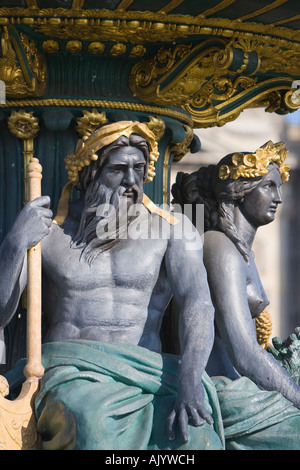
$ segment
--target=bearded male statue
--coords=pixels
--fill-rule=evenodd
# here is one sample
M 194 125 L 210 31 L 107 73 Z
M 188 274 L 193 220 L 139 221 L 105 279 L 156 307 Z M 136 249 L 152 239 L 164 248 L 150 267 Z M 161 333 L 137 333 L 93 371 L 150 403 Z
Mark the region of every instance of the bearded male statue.
M 154 162 L 159 157 L 154 136 L 145 123 L 122 121 L 102 126 L 84 140 L 80 140 L 75 151 L 66 158 L 70 182 L 64 192 L 54 222 L 49 197 L 44 196 L 29 203 L 23 208 L 0 248 L 0 324 L 5 327 L 13 316 L 26 283 L 26 251 L 41 240 L 43 273 L 43 313 L 47 322 L 42 357 L 45 371 L 35 403 L 37 420 L 37 429 L 41 436 L 43 449 L 90 449 L 123 450 L 168 449 L 223 449 L 221 418 L 214 387 L 204 370 L 213 344 L 213 311 L 202 255 L 201 239 L 189 222 L 182 214 L 172 215 L 157 209 L 143 193 L 143 185 L 154 173 Z M 160 330 L 164 313 L 172 294 L 180 309 L 179 329 L 181 357 L 161 352 Z M 71 204 L 68 191 L 73 186 L 80 190 L 81 198 Z

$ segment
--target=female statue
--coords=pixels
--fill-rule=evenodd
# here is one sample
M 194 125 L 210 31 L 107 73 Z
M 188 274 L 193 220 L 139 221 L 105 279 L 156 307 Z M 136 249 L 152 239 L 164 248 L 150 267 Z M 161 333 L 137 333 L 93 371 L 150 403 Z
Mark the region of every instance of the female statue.
M 255 319 L 263 313 L 269 302 L 260 280 L 252 251 L 252 246 L 257 228 L 274 221 L 277 206 L 282 202 L 280 189 L 282 182 L 288 181 L 289 169 L 285 162 L 287 151 L 281 142 L 274 144 L 270 140 L 253 154 L 239 153 L 227 155 L 216 165 L 201 168 L 190 175 L 179 173 L 172 189 L 174 201 L 182 206 L 186 204 L 204 204 L 205 210 L 204 259 L 211 293 L 215 309 L 215 342 L 206 370 L 214 378 L 220 401 L 224 423 L 227 448 L 260 449 L 300 449 L 299 433 L 300 429 L 300 388 L 274 357 L 258 343 L 255 326 Z

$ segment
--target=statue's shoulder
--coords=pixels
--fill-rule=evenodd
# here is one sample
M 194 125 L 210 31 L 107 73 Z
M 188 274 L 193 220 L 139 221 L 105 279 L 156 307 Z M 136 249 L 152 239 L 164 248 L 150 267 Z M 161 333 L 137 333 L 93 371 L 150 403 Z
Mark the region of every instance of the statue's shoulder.
M 241 255 L 234 244 L 222 231 L 213 230 L 205 232 L 203 239 L 204 255 L 206 262 L 213 262 L 219 265 L 225 265 L 229 262 L 227 261 L 244 264 L 243 260 Z
M 228 246 L 232 245 L 232 243 L 230 239 L 222 232 L 217 230 L 210 230 L 206 232 L 205 232 L 203 237 L 204 245 L 207 249 L 211 249 L 216 248 L 219 250 L 224 246 Z

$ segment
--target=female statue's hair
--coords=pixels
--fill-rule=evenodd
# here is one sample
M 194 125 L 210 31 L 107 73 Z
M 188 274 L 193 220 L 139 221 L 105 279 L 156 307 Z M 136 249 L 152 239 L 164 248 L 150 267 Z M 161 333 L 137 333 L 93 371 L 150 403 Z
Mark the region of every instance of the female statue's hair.
M 242 201 L 245 196 L 255 189 L 262 179 L 262 177 L 230 179 L 219 179 L 219 173 L 220 167 L 231 163 L 233 154 L 229 154 L 222 159 L 217 165 L 210 165 L 206 167 L 201 167 L 196 171 L 190 174 L 180 172 L 177 174 L 176 181 L 172 187 L 173 203 L 179 204 L 184 211 L 184 204 L 192 204 L 195 209 L 196 204 L 204 204 L 204 231 L 213 230 L 220 230 L 233 242 L 244 258 L 248 262 L 250 253 L 246 243 L 240 237 L 234 222 L 234 210 L 238 203 Z M 195 210 L 193 210 L 193 218 L 195 214 Z M 195 219 L 191 220 L 195 225 Z M 276 165 L 276 163 L 272 163 L 269 165 Z

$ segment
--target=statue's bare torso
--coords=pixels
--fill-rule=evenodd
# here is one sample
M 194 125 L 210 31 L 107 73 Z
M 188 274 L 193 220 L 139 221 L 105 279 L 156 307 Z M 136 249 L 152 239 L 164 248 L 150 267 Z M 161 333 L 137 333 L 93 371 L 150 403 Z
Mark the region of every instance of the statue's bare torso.
M 144 346 L 152 350 L 160 351 L 159 334 L 163 313 L 171 294 L 168 283 L 163 259 L 168 246 L 168 239 L 129 239 L 121 240 L 112 248 L 101 253 L 90 265 L 81 255 L 81 249 L 71 246 L 73 231 L 76 227 L 75 221 L 70 218 L 63 227 L 53 224 L 50 234 L 43 240 L 43 272 L 45 289 L 43 298 L 49 327 L 46 336 L 46 341 L 76 338 L 114 342 L 125 342 Z M 143 215 L 144 224 L 148 224 L 149 214 L 146 208 Z M 135 261 L 142 258 L 143 263 Z
M 205 422 L 212 423 L 212 419 L 205 406 L 205 396 L 201 379 L 213 341 L 213 310 L 203 260 L 202 241 L 190 223 L 185 222 L 185 233 L 178 238 L 167 220 L 153 215 L 143 206 L 139 216 L 132 223 L 137 230 L 134 237 L 128 232 L 128 237 L 98 255 L 90 264 L 81 250 L 72 245 L 87 214 L 92 208 L 95 225 L 90 232 L 93 244 L 88 238 L 78 238 L 80 243 L 95 254 L 95 245 L 99 248 L 98 219 L 109 220 L 108 216 L 99 216 L 98 212 L 107 196 L 116 202 L 116 195 L 125 194 L 128 209 L 142 201 L 147 154 L 133 146 L 123 146 L 113 149 L 101 167 L 94 168 L 93 179 L 89 174 L 89 183 L 82 177 L 87 185 L 82 195 L 84 206 L 75 211 L 70 206 L 68 216 L 61 227 L 52 224 L 52 212 L 49 208 L 51 198 L 44 196 L 29 202 L 19 214 L 11 230 L 0 247 L 0 272 L 4 272 L 0 284 L 0 325 L 5 327 L 17 309 L 21 294 L 27 283 L 26 252 L 38 243 L 42 242 L 43 288 L 43 310 L 48 326 L 44 342 L 74 339 L 81 339 L 138 345 L 153 351 L 160 351 L 159 332 L 165 308 L 173 293 L 180 310 L 179 321 L 181 357 L 178 372 L 178 396 L 168 420 L 168 432 L 170 439 L 175 439 L 175 428 L 178 422 L 184 441 L 189 440 L 188 421 L 197 426 Z M 161 220 L 162 232 L 145 234 L 150 226 L 155 229 L 154 218 Z M 139 234 L 138 225 L 144 217 L 143 231 Z M 165 228 L 169 236 L 162 236 Z M 123 217 L 126 211 L 120 211 Z

